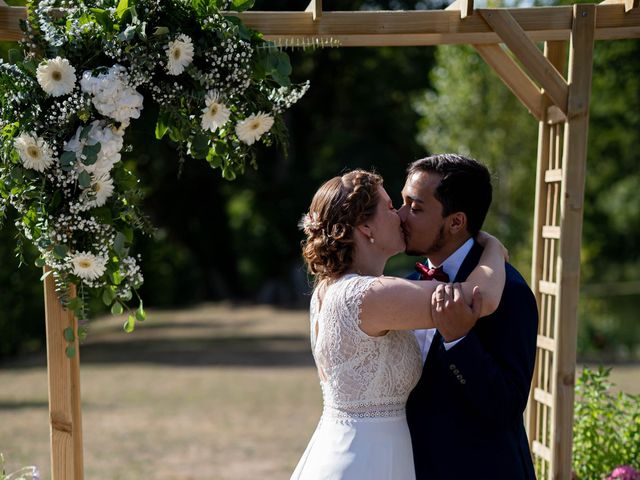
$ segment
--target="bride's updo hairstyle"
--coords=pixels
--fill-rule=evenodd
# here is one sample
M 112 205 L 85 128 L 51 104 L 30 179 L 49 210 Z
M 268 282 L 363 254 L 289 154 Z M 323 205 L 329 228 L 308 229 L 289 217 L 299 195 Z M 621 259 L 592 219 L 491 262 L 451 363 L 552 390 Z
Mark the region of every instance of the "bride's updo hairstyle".
M 302 241 L 302 251 L 309 273 L 315 276 L 316 282 L 326 278 L 337 278 L 352 266 L 355 243 L 354 238 L 354 228 L 364 223 L 374 215 L 378 201 L 378 188 L 383 182 L 382 177 L 374 173 L 363 170 L 355 170 L 341 176 L 335 177 L 324 183 L 315 194 L 312 200 L 309 213 L 304 215 L 300 225 L 306 235 L 306 239 Z

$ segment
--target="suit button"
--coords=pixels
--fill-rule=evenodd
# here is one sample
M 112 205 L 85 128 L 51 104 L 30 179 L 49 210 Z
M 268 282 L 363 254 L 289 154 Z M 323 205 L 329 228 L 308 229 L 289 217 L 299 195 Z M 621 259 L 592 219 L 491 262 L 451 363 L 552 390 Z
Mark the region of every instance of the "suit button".
M 463 376 L 459 374 L 457 376 L 458 381 L 459 380 L 463 380 Z
M 455 370 L 456 368 L 457 367 L 453 364 L 451 364 L 449 368 L 451 369 L 449 370 Z
M 464 378 L 460 380 L 460 383 L 464 385 L 465 383 L 466 385 L 466 381 Z

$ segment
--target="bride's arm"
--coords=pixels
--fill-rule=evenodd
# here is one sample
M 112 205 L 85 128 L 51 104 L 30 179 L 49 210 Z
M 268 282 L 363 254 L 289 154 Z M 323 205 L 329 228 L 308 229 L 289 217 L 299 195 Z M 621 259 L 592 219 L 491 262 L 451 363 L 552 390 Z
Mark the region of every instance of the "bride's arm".
M 431 296 L 440 282 L 430 281 L 412 281 L 394 277 L 382 276 L 372 284 L 362 300 L 360 318 L 362 331 L 373 336 L 383 335 L 390 330 L 408 330 L 434 327 L 431 311 Z M 479 238 L 485 244 L 483 253 L 478 264 L 465 282 L 461 283 L 464 299 L 469 306 L 472 302 L 474 286 L 478 285 L 482 294 L 482 307 L 479 316 L 484 316 L 494 312 L 499 303 L 505 281 L 505 249 L 495 237 L 487 236 L 490 238 Z M 464 314 L 474 315 L 470 310 Z

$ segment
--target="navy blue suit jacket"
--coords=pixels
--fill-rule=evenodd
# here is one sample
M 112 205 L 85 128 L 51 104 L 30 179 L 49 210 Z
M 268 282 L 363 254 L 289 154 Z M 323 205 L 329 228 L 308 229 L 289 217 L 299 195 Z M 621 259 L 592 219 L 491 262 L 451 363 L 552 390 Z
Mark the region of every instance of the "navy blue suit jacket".
M 417 479 L 434 480 L 485 480 L 525 480 L 536 479 L 523 421 L 523 413 L 527 403 L 535 361 L 538 313 L 534 295 L 518 271 L 506 263 L 506 283 L 499 307 L 491 316 L 481 318 L 464 338 L 448 351 L 443 348 L 441 335 L 437 334 L 428 354 L 420 381 L 410 395 L 407 405 L 407 417 L 412 440 Z M 455 281 L 464 281 L 477 264 L 483 249 L 476 242 L 461 266 Z

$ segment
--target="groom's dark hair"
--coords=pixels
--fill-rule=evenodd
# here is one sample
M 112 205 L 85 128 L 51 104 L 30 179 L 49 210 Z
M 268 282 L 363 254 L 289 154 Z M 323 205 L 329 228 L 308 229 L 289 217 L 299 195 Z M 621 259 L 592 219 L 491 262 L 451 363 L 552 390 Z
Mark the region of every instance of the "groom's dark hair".
M 482 227 L 492 200 L 492 189 L 490 172 L 484 165 L 471 158 L 456 154 L 447 153 L 434 155 L 418 160 L 408 166 L 407 175 L 423 171 L 441 175 L 442 179 L 435 192 L 435 197 L 443 206 L 442 217 L 457 212 L 465 212 L 467 219 L 467 228 L 471 236 L 475 237 Z

